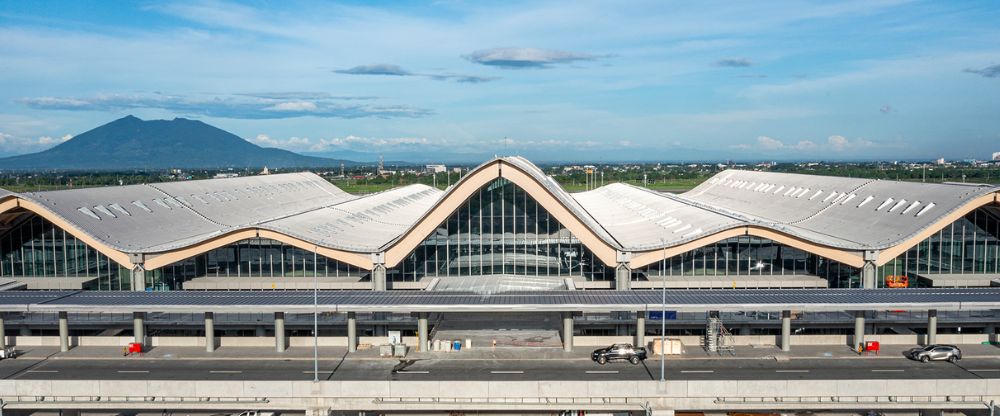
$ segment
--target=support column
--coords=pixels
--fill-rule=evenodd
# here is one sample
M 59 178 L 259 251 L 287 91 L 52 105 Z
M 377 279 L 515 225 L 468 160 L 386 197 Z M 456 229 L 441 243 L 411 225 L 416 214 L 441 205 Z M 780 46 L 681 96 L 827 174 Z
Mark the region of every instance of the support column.
M 636 321 L 635 344 L 636 347 L 645 347 L 645 311 L 636 311 Z
M 60 352 L 67 352 L 69 349 L 69 337 L 68 320 L 68 316 L 67 312 L 62 311 L 58 313 L 58 324 L 60 344 Z
M 781 342 L 781 350 L 785 352 L 790 351 L 791 325 L 791 310 L 783 310 L 782 313 Z
M 627 265 L 627 263 L 618 263 L 615 270 L 615 290 L 629 290 L 631 286 L 631 269 Z
M 565 352 L 571 352 L 573 347 L 573 337 L 574 325 L 573 316 L 572 312 L 562 312 L 563 324 L 563 347 Z
M 385 257 L 384 253 L 372 253 L 373 268 L 371 273 L 372 289 L 375 291 L 385 291 L 387 288 L 386 276 Z
M 928 310 L 928 321 L 927 334 L 926 345 L 936 344 L 937 326 L 937 310 L 931 309 L 933 310 Z
M 130 280 L 132 291 L 145 291 L 145 270 L 143 269 L 141 263 L 132 269 L 130 273 Z
M 855 311 L 855 321 L 854 338 L 851 347 L 853 350 L 857 351 L 859 345 L 864 342 L 865 332 L 865 315 L 864 311 Z
M 214 352 L 215 350 L 216 342 L 214 330 L 214 312 L 205 312 L 204 318 L 205 332 L 205 336 L 206 352 Z
M 0 313 L 0 349 L 5 349 L 7 346 L 6 331 L 5 326 L 4 317 L 3 313 Z
M 286 349 L 286 343 L 285 320 L 284 312 L 274 312 L 274 323 L 275 345 L 277 352 L 284 352 Z
M 874 261 L 866 261 L 861 269 L 861 281 L 862 287 L 867 289 L 876 288 L 877 281 L 876 280 L 876 267 Z
M 347 326 L 348 348 L 348 352 L 356 352 L 357 348 L 358 340 L 357 335 L 356 312 L 347 312 Z
M 428 313 L 422 312 L 418 314 L 418 350 L 421 352 L 425 352 L 429 351 L 428 336 Z
M 133 312 L 133 324 L 134 342 L 141 345 L 145 345 L 145 337 L 144 324 L 145 312 Z

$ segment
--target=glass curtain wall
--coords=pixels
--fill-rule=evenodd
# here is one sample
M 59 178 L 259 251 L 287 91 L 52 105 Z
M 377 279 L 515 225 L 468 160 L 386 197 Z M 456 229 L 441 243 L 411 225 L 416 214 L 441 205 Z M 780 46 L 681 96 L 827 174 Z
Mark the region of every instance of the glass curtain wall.
M 112 290 L 131 290 L 130 274 L 128 270 L 48 221 L 38 216 L 32 215 L 23 217 L 14 223 L 12 228 L 0 237 L 0 277 L 54 277 L 95 278 L 92 282 L 83 284 L 85 289 Z
M 856 268 L 809 253 L 799 249 L 777 243 L 771 240 L 752 236 L 740 236 L 727 239 L 633 270 L 632 280 L 654 279 L 665 276 L 752 276 L 793 275 L 813 275 L 827 279 L 831 287 L 859 287 L 861 270 Z
M 471 276 L 494 275 L 555 276 L 580 276 L 588 280 L 613 280 L 614 268 L 604 265 L 568 230 L 553 217 L 521 188 L 508 180 L 501 178 L 486 185 L 473 195 L 397 266 L 388 271 L 387 278 L 396 281 L 415 281 L 427 276 Z
M 154 290 L 180 290 L 184 281 L 199 277 L 289 277 L 304 276 L 311 277 L 315 274 L 322 278 L 339 277 L 359 279 L 368 275 L 369 271 L 322 256 L 314 256 L 313 252 L 295 247 L 273 240 L 261 238 L 255 238 L 237 242 L 157 269 L 146 272 L 146 285 Z
M 884 286 L 885 276 L 904 275 L 909 277 L 911 286 L 922 284 L 918 276 L 924 275 L 947 274 L 1000 274 L 1000 214 L 1000 209 L 991 206 L 977 209 L 939 231 L 876 270 L 880 286 Z

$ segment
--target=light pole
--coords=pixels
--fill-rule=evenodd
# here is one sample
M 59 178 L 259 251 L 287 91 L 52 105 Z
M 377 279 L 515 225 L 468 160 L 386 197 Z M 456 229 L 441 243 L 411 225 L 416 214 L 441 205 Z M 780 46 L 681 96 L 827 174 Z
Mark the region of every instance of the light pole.
M 666 297 L 666 286 L 665 259 L 666 261 L 665 252 L 665 241 L 663 247 L 660 272 L 661 276 L 662 284 L 661 292 L 662 296 L 661 321 L 661 342 L 660 346 L 661 350 L 660 359 L 660 382 L 665 382 L 665 319 Z
M 314 246 L 314 332 L 314 377 L 313 382 L 319 382 L 318 371 L 318 279 L 317 256 L 316 249 Z

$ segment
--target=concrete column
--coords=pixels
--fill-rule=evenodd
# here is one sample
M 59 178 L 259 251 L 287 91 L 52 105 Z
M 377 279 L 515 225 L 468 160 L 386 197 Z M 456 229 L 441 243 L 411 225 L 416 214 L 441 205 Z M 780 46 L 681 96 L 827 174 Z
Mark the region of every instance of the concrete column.
M 386 274 L 386 269 L 384 264 L 376 264 L 373 269 L 371 274 L 372 286 L 373 291 L 384 291 L 387 289 Z
M 140 344 L 145 344 L 145 337 L 144 324 L 145 312 L 133 312 L 133 324 L 134 342 Z
M 348 352 L 356 352 L 358 340 L 357 336 L 356 313 L 354 312 L 347 312 L 347 326 L 348 348 Z
M 274 312 L 274 323 L 275 345 L 277 352 L 284 352 L 286 349 L 286 343 L 285 320 L 284 312 Z
M 937 310 L 928 310 L 928 318 L 927 335 L 926 344 L 929 345 L 936 344 L 937 326 Z
M 563 324 L 563 343 L 564 351 L 571 352 L 573 347 L 573 335 L 574 325 L 573 316 L 572 312 L 562 312 Z
M 216 344 L 214 329 L 214 312 L 205 312 L 204 319 L 205 330 L 206 352 L 214 352 Z
M 145 272 L 141 265 L 137 265 L 130 271 L 130 280 L 132 291 L 145 291 Z
M 791 325 L 791 310 L 783 310 L 782 313 L 781 342 L 781 350 L 786 352 L 790 351 Z
M 425 352 L 429 351 L 428 335 L 428 313 L 423 312 L 418 314 L 418 351 Z
M 636 322 L 635 345 L 637 347 L 645 347 L 645 311 L 636 311 Z
M 0 349 L 4 349 L 7 347 L 5 327 L 4 317 L 2 313 L 0 313 Z
M 69 337 L 68 320 L 68 316 L 67 312 L 58 312 L 58 324 L 60 344 L 60 352 L 67 352 L 69 349 Z
M 865 316 L 864 311 L 855 311 L 855 323 L 854 338 L 852 343 L 851 348 L 856 351 L 859 345 L 864 342 L 865 332 Z
M 876 288 L 877 283 L 876 278 L 876 269 L 874 261 L 866 261 L 861 270 L 861 282 L 863 288 Z
M 615 273 L 615 286 L 616 290 L 629 290 L 631 285 L 630 286 L 631 278 L 631 270 L 626 263 L 620 263 L 616 266 Z

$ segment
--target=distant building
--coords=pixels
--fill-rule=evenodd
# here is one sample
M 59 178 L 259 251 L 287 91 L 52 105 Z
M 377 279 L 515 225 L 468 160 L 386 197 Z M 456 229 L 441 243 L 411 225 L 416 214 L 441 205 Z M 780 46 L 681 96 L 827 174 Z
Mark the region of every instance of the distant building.
M 934 161 L 934 164 L 939 165 L 943 165 L 946 163 L 944 158 L 939 158 Z
M 425 173 L 430 174 L 443 173 L 447 171 L 447 169 L 445 165 L 437 164 L 433 165 L 426 165 L 425 169 Z
M 992 155 L 992 160 L 995 161 L 1000 161 L 1000 152 L 994 152 Z

